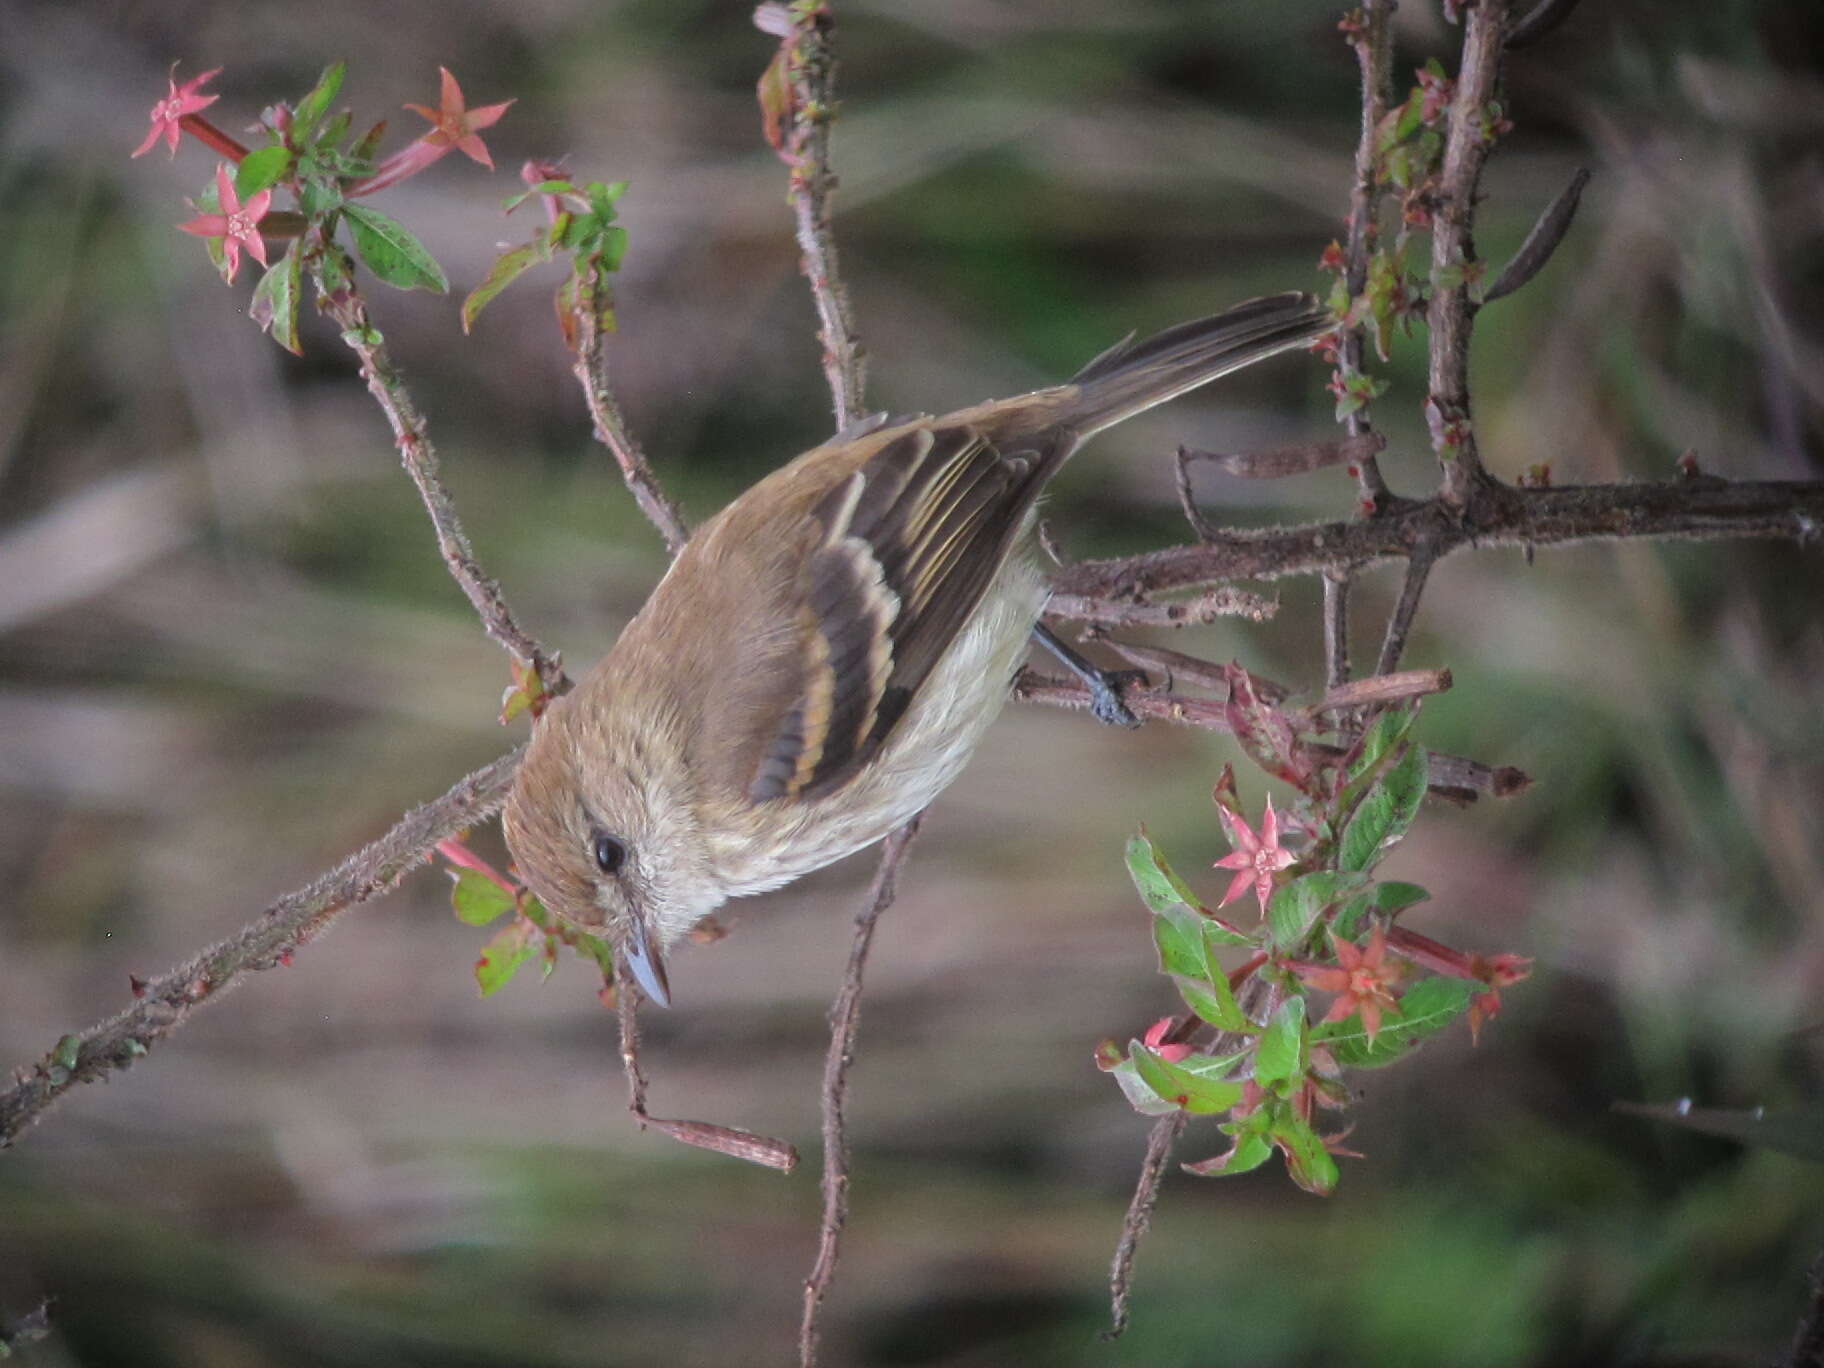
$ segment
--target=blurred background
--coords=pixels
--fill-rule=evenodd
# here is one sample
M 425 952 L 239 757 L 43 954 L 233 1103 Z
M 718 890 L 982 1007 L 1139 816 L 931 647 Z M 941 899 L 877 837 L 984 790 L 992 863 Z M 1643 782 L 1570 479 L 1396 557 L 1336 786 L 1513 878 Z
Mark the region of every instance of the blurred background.
M 1206 794 L 1230 746 L 1162 725 L 1118 735 L 1078 715 L 1014 706 L 930 819 L 876 946 L 854 1080 L 855 1202 L 825 1340 L 832 1364 L 1762 1364 L 1789 1340 L 1824 1231 L 1817 1104 L 1824 1075 L 1824 628 L 1817 549 L 1721 542 L 1461 554 L 1435 572 L 1407 664 L 1450 666 L 1457 688 L 1425 709 L 1423 741 L 1535 776 L 1526 796 L 1426 814 L 1386 871 L 1434 890 L 1412 925 L 1453 944 L 1538 957 L 1476 1049 L 1460 1028 L 1362 1087 L 1342 1188 L 1327 1201 L 1294 1190 L 1277 1164 L 1234 1181 L 1171 1177 L 1138 1271 L 1134 1329 L 1104 1345 L 1106 1270 L 1147 1132 L 1089 1056 L 1176 1007 L 1119 857 L 1141 821 L 1193 878 L 1225 849 Z M 523 158 L 566 155 L 578 178 L 631 180 L 613 381 L 662 478 L 697 520 L 830 427 L 779 164 L 761 142 L 752 88 L 773 46 L 732 2 L 0 3 L 0 1064 L 22 1063 L 128 1002 L 128 974 L 151 975 L 234 928 L 523 735 L 493 722 L 506 671 L 449 579 L 348 353 L 312 318 L 301 361 L 260 336 L 179 223 L 215 164 L 199 143 L 129 161 L 169 71 L 223 67 L 210 117 L 234 132 L 347 57 L 344 101 L 403 145 L 447 64 L 474 104 L 518 100 L 489 137 L 496 175 L 454 156 L 381 198 L 446 264 L 455 297 L 373 291 L 377 318 L 426 411 L 479 554 L 529 628 L 580 667 L 603 650 L 664 568 L 662 550 L 589 435 L 540 275 L 507 292 L 464 338 L 456 301 L 532 222 L 499 214 Z M 0 1313 L 55 1296 L 56 1336 L 21 1353 L 41 1365 L 767 1364 L 788 1362 L 816 1234 L 818 1090 L 827 1010 L 872 861 L 862 857 L 731 912 L 732 936 L 674 958 L 675 1009 L 647 1020 L 653 1110 L 740 1125 L 795 1141 L 808 1162 L 788 1178 L 635 1133 L 624 1111 L 613 1024 L 578 964 L 480 1001 L 469 970 L 487 933 L 456 923 L 430 870 L 223 1002 L 110 1085 L 80 1090 L 0 1162 Z M 1273 290 L 1323 287 L 1316 259 L 1341 228 L 1358 115 L 1355 65 L 1328 3 L 839 0 L 838 236 L 879 407 L 934 411 L 1060 379 L 1115 339 Z M 1684 451 L 1726 478 L 1820 478 L 1824 406 L 1824 11 L 1809 0 L 1679 6 L 1596 0 L 1509 68 L 1510 136 L 1489 164 L 1478 246 L 1499 264 L 1578 165 L 1596 172 L 1575 231 L 1539 281 L 1483 314 L 1474 361 L 1484 457 L 1506 479 L 1548 461 L 1558 482 L 1667 478 Z M 1331 434 L 1320 366 L 1289 356 L 1108 434 L 1068 472 L 1048 510 L 1067 556 L 1112 555 L 1185 539 L 1169 468 L 1174 443 L 1233 450 Z M 1308 688 L 1322 678 L 1316 584 L 1283 582 L 1277 621 L 1200 629 L 1168 642 Z M 1241 525 L 1348 515 L 1352 487 L 1336 470 L 1267 486 L 1198 476 L 1205 503 Z M 1427 489 L 1422 336 L 1399 341 L 1377 412 L 1396 489 Z M 1610 1110 L 1678 1099 L 1815 1118 L 1786 1152 L 1694 1135 Z M 1429 0 L 1399 12 L 1399 78 L 1455 40 Z M 1383 569 L 1357 595 L 1357 658 L 1371 656 L 1398 572 Z M 1205 1122 L 1180 1157 L 1222 1148 Z

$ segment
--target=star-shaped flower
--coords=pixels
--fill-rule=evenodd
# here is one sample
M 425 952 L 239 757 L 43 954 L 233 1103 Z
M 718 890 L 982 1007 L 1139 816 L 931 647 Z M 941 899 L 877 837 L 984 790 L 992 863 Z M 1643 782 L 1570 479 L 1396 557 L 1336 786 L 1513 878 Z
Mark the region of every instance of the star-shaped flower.
M 1336 993 L 1337 997 L 1322 1021 L 1339 1021 L 1359 1012 L 1370 1045 L 1378 1034 L 1383 1012 L 1399 1012 L 1393 989 L 1401 974 L 1400 963 L 1385 963 L 1387 944 L 1385 926 L 1377 921 L 1366 949 L 1331 934 L 1338 967 L 1293 962 L 1290 966 L 1304 982 L 1321 991 Z
M 218 163 L 216 181 L 220 212 L 212 214 L 203 214 L 179 226 L 181 230 L 198 236 L 222 238 L 228 266 L 227 280 L 232 281 L 238 270 L 241 246 L 245 245 L 250 255 L 264 267 L 268 262 L 265 246 L 258 230 L 258 223 L 265 214 L 272 198 L 271 189 L 261 190 L 244 204 L 239 201 L 227 163 Z
M 220 97 L 213 94 L 204 96 L 197 92 L 203 84 L 219 73 L 220 67 L 205 72 L 180 86 L 175 82 L 175 63 L 169 78 L 168 96 L 155 103 L 150 112 L 151 128 L 144 141 L 131 155 L 136 158 L 150 150 L 161 137 L 165 139 L 170 152 L 174 156 L 180 137 L 181 119 L 214 103 Z
M 1218 814 L 1235 849 L 1230 854 L 1214 862 L 1214 867 L 1237 871 L 1219 905 L 1225 906 L 1239 897 L 1252 886 L 1263 914 L 1271 897 L 1275 873 L 1294 863 L 1295 856 L 1279 846 L 1278 820 L 1269 796 L 1258 836 L 1243 819 L 1218 806 Z
M 493 169 L 491 158 L 477 131 L 496 124 L 514 100 L 470 110 L 465 108 L 464 98 L 456 80 L 446 68 L 440 67 L 441 79 L 440 109 L 434 110 L 421 105 L 409 104 L 404 107 L 428 119 L 435 128 L 421 140 L 434 146 L 454 147 L 489 169 Z

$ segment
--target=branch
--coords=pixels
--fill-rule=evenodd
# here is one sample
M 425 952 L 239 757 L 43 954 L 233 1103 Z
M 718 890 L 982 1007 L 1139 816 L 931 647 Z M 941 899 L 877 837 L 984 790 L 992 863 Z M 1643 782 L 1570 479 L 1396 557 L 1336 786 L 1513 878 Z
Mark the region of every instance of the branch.
M 159 978 L 135 986 L 136 1003 L 123 1012 L 80 1033 L 65 1036 L 42 1059 L 14 1071 L 12 1084 L 0 1095 L 0 1150 L 9 1146 L 73 1085 L 103 1079 L 113 1070 L 127 1068 L 185 1022 L 193 1010 L 219 997 L 247 973 L 290 963 L 295 952 L 348 909 L 393 889 L 440 841 L 492 815 L 504 801 L 523 752 L 518 749 L 465 777 L 439 798 L 408 813 L 381 837 L 308 885 L 279 899 L 252 923 Z
M 851 950 L 841 989 L 831 1011 L 831 1041 L 826 1057 L 823 1087 L 823 1207 L 817 1257 L 805 1285 L 800 1337 L 800 1360 L 804 1368 L 816 1363 L 820 1331 L 819 1314 L 835 1272 L 841 1234 L 846 1223 L 849 1183 L 845 1107 L 848 1070 L 854 1051 L 864 970 L 877 920 L 895 898 L 897 874 L 922 820 L 915 817 L 887 838 L 867 902 L 857 915 Z
M 628 1087 L 628 1106 L 641 1129 L 652 1128 L 679 1142 L 758 1164 L 787 1174 L 794 1170 L 799 1160 L 795 1148 L 786 1142 L 736 1128 L 701 1121 L 664 1119 L 649 1114 L 644 1103 L 648 1084 L 639 1063 L 637 1006 L 641 997 L 622 954 L 615 954 L 613 971 L 622 1060 Z
M 1730 482 L 1699 477 L 1670 482 L 1518 489 L 1488 479 L 1474 488 L 1460 513 L 1445 507 L 1441 499 L 1396 501 L 1385 513 L 1358 521 L 1319 523 L 1286 528 L 1224 530 L 1217 539 L 1118 559 L 1077 561 L 1052 573 L 1053 593 L 1116 600 L 1243 579 L 1267 579 L 1368 566 L 1411 557 L 1422 546 L 1430 546 L 1439 559 L 1466 546 L 1545 546 L 1648 537 L 1685 539 L 1774 538 L 1816 545 L 1824 531 L 1824 481 Z
M 1276 615 L 1278 602 L 1226 585 L 1213 588 L 1197 596 L 1164 603 L 1127 602 L 1070 594 L 1055 594 L 1046 602 L 1045 616 L 1107 627 L 1130 626 L 1162 626 L 1179 627 L 1212 623 L 1224 617 L 1239 616 L 1260 623 Z
M 1110 1280 L 1111 1325 L 1101 1338 L 1111 1340 L 1123 1334 L 1129 1322 L 1129 1303 L 1133 1265 L 1141 1242 L 1149 1231 L 1165 1169 L 1171 1153 L 1188 1120 L 1188 1112 L 1176 1111 L 1157 1119 L 1150 1133 L 1146 1152 L 1127 1211 L 1111 1265 Z
M 1360 297 L 1366 285 L 1369 261 L 1377 245 L 1380 193 L 1377 148 L 1379 126 L 1392 99 L 1392 15 L 1398 0 L 1364 0 L 1362 29 L 1353 39 L 1361 74 L 1362 118 L 1351 189 L 1344 280 L 1350 300 Z M 1342 331 L 1337 363 L 1344 379 L 1362 373 L 1365 345 L 1365 327 L 1359 323 Z M 1356 462 L 1361 500 L 1377 508 L 1389 495 L 1374 454 L 1368 453 Z M 1366 402 L 1345 417 L 1345 426 L 1350 437 L 1363 437 L 1373 430 Z
M 361 295 L 350 284 L 336 290 L 326 289 L 319 275 L 318 294 L 325 311 L 339 326 L 344 343 L 358 356 L 367 386 L 389 421 L 404 466 L 417 488 L 435 529 L 439 549 L 450 572 L 479 615 L 488 634 L 519 662 L 535 670 L 546 692 L 559 695 L 571 687 L 556 656 L 545 652 L 538 642 L 517 625 L 495 582 L 482 573 L 450 496 L 441 479 L 439 460 L 427 434 L 426 424 L 384 346 L 382 335 L 374 328 Z M 338 251 L 332 244 L 323 250 Z
M 577 336 L 573 373 L 582 387 L 597 441 L 610 450 L 621 470 L 625 483 L 642 512 L 660 533 L 670 554 L 675 557 L 689 539 L 688 525 L 679 506 L 663 492 L 609 387 L 602 329 L 594 308 L 580 307 L 576 310 Z
M 1475 195 L 1481 171 L 1494 141 L 1497 113 L 1494 107 L 1510 0 L 1480 0 L 1466 12 L 1462 59 L 1448 121 L 1432 236 L 1432 291 L 1427 313 L 1431 340 L 1427 412 L 1431 419 L 1434 446 L 1444 467 L 1443 496 L 1455 508 L 1468 504 L 1471 487 L 1485 477 L 1470 419 L 1469 351 L 1475 306 L 1465 268 L 1476 258 L 1472 232 Z
M 824 371 L 831 391 L 837 429 L 845 428 L 864 415 L 865 356 L 855 334 L 847 294 L 839 276 L 837 254 L 830 222 L 830 197 L 838 183 L 829 163 L 829 128 L 835 112 L 834 89 L 835 62 L 829 37 L 833 23 L 826 3 L 786 5 L 771 3 L 759 6 L 754 17 L 757 27 L 782 39 L 780 48 L 759 86 L 768 139 L 791 170 L 789 196 L 793 209 L 803 272 L 810 285 L 818 317 Z

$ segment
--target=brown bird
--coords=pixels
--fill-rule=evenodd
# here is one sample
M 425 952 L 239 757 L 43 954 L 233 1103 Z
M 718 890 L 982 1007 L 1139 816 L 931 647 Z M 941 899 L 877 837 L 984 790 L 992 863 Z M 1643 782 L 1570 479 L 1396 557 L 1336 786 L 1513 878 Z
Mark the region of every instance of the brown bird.
M 926 807 L 957 775 L 1001 706 L 1047 595 L 1043 577 L 1026 544 L 1040 493 L 1067 459 L 1092 434 L 1255 361 L 1312 342 L 1334 322 L 1311 296 L 1293 293 L 1255 300 L 1103 353 L 1066 384 L 932 418 L 875 415 L 760 480 L 697 532 L 606 656 L 540 719 L 504 811 L 504 828 L 522 877 L 557 917 L 609 937 L 649 997 L 669 1001 L 662 950 L 727 899 L 776 888 L 877 841 Z

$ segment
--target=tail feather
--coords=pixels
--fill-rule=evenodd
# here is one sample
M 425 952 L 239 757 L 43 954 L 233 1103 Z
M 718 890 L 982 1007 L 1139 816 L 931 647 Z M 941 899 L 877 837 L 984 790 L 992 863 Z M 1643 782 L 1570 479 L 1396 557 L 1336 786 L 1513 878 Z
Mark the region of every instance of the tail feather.
M 1309 344 L 1335 325 L 1329 310 L 1308 294 L 1292 292 L 1248 301 L 1217 315 L 1180 324 L 1136 343 L 1130 336 L 1089 363 L 1070 381 L 1080 389 L 1069 422 L 1084 438 L 1231 372 L 1278 353 Z

